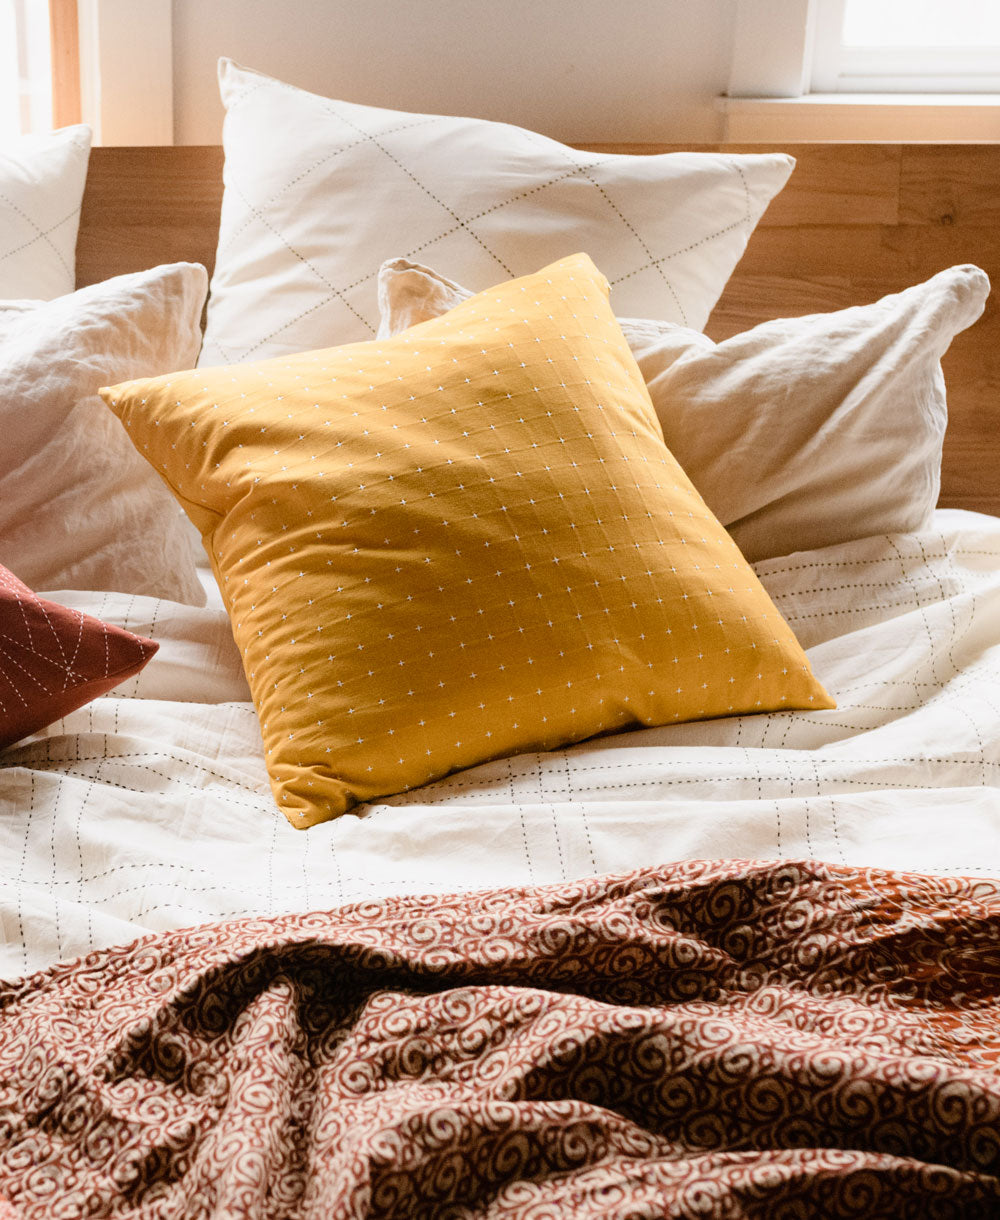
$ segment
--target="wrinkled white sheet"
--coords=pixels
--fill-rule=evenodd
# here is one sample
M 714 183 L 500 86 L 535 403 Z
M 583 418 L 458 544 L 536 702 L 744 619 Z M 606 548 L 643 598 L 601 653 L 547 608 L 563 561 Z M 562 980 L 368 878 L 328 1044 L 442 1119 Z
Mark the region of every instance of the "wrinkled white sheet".
M 270 800 L 254 714 L 224 613 L 140 597 L 60 591 L 57 599 L 160 640 L 162 650 L 141 675 L 0 758 L 0 976 L 8 977 L 149 932 L 232 916 L 328 907 L 374 896 L 546 882 L 691 857 L 801 857 L 918 871 L 1000 876 L 1000 519 L 943 511 L 929 532 L 872 539 L 758 564 L 757 571 L 807 650 L 815 670 L 839 702 L 837 710 L 737 718 L 625 733 L 549 754 L 520 756 L 480 767 L 302 833 L 291 828 Z

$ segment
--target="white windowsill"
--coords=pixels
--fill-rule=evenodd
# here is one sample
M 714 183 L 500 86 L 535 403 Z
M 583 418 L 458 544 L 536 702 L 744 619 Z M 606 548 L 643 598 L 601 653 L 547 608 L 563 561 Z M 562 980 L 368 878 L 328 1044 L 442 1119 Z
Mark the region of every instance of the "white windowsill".
M 978 143 L 1000 142 L 1000 94 L 902 94 L 813 93 L 797 97 L 717 97 L 715 106 L 724 114 L 724 142 L 740 143 L 785 141 L 916 142 Z

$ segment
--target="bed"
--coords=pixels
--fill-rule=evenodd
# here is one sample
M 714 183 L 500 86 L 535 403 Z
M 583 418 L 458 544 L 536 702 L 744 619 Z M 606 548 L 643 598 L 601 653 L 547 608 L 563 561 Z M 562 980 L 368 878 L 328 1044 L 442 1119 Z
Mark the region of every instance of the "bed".
M 997 1075 L 1000 888 L 1000 538 L 998 312 L 989 303 L 981 320 L 956 338 L 943 362 L 949 411 L 937 510 L 916 529 L 858 536 L 757 559 L 753 570 L 838 705 L 830 712 L 741 715 L 625 731 L 482 762 L 297 832 L 276 807 L 243 663 L 211 573 L 203 566 L 204 606 L 109 588 L 43 587 L 61 605 L 155 642 L 159 652 L 139 673 L 2 754 L 0 791 L 0 1064 L 0 1191 L 12 1216 L 936 1216 L 994 1216 L 1000 1206 L 1000 1079 Z M 797 169 L 762 219 L 705 330 L 720 343 L 770 319 L 859 307 L 959 263 L 998 267 L 993 146 L 796 146 Z M 224 159 L 220 148 L 95 149 L 91 155 L 77 246 L 77 287 L 183 260 L 214 268 Z M 597 148 L 594 156 L 674 150 Z

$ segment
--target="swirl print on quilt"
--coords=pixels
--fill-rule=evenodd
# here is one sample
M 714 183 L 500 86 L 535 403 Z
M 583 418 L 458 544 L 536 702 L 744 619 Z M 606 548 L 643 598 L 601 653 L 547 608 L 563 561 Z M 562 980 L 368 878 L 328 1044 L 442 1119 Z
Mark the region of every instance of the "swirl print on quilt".
M 0 1188 L 22 1220 L 44 1217 L 569 1217 L 993 1217 L 1000 1213 L 1000 884 L 793 862 L 692 862 L 544 887 L 365 903 L 331 912 L 229 922 L 148 937 L 125 949 L 97 952 L 0 988 Z

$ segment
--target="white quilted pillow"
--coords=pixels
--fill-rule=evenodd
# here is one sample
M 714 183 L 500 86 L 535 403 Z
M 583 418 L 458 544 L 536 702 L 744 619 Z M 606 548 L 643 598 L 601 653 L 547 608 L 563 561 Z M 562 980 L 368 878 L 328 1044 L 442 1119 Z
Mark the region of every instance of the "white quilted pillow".
M 580 251 L 587 252 L 609 277 L 615 311 L 653 317 L 701 329 L 763 211 L 788 178 L 794 163 L 788 155 L 692 153 L 634 156 L 582 152 L 518 127 L 476 119 L 405 113 L 332 100 L 303 91 L 225 60 L 220 61 L 221 94 L 226 107 L 224 192 L 218 253 L 211 291 L 202 365 L 258 359 L 374 337 L 378 326 L 375 285 L 380 263 L 402 250 L 408 257 L 445 264 L 474 291 Z
M 91 129 L 83 124 L 51 132 L 25 136 L 0 149 L 0 298 L 48 300 L 73 291 L 75 284 L 75 253 L 81 206 L 89 160 Z

